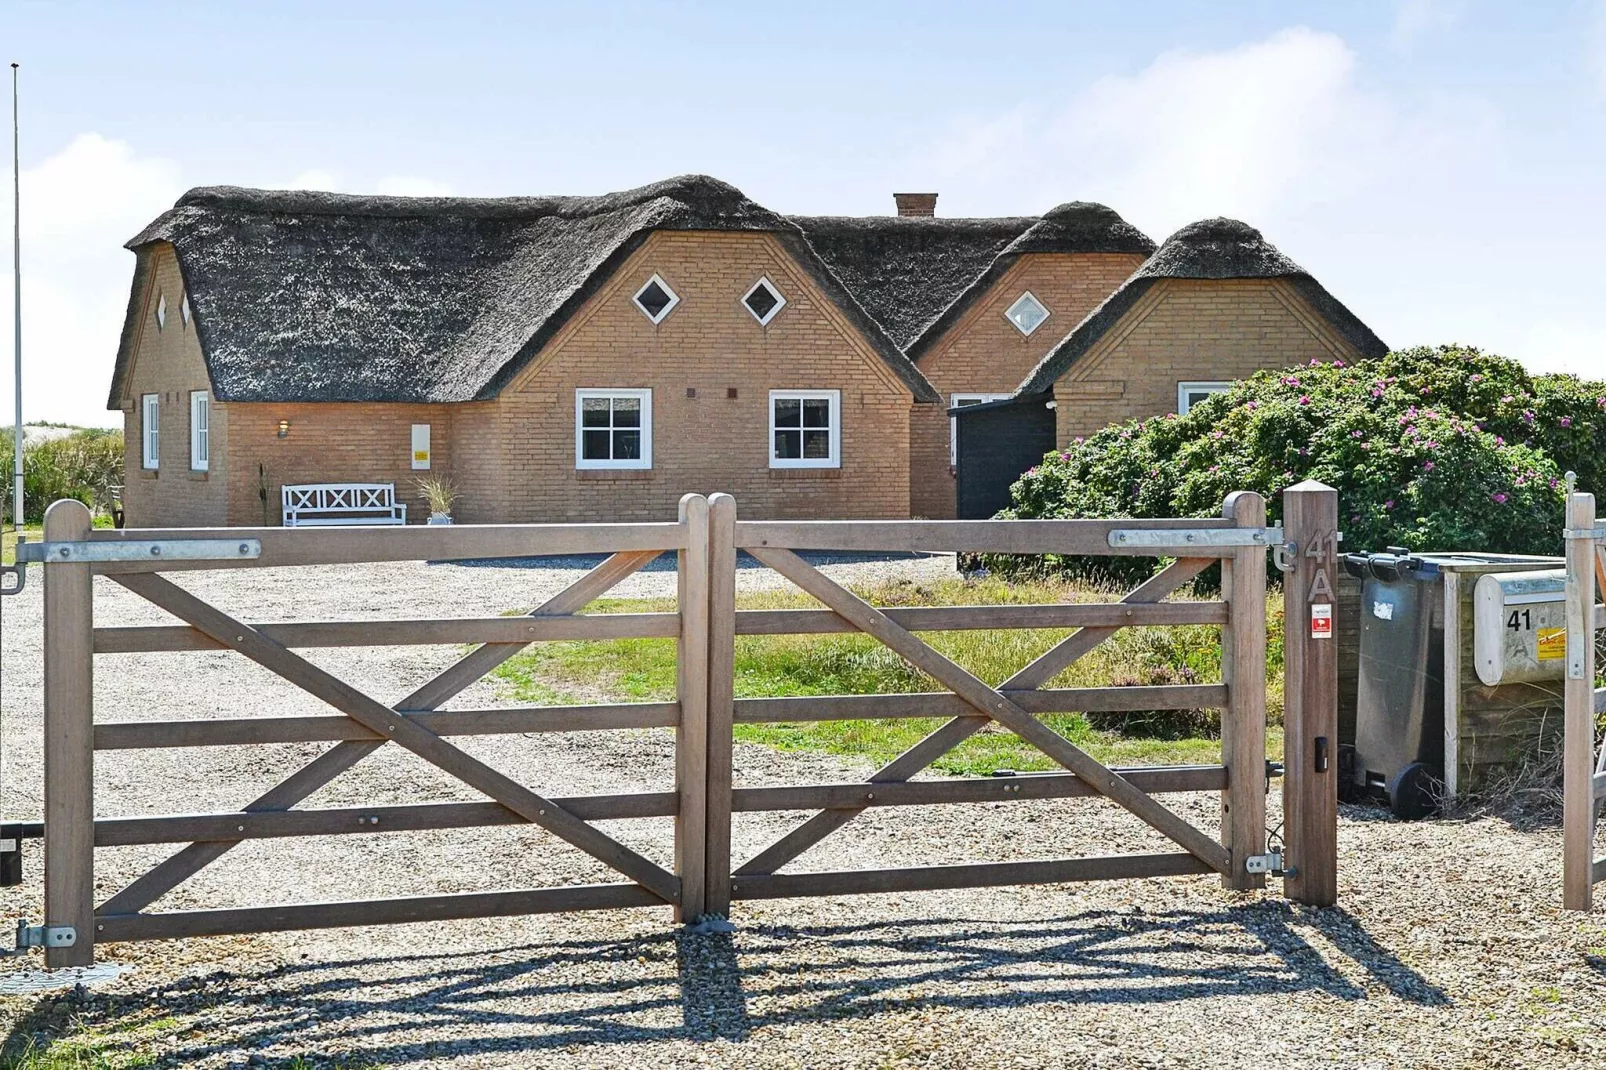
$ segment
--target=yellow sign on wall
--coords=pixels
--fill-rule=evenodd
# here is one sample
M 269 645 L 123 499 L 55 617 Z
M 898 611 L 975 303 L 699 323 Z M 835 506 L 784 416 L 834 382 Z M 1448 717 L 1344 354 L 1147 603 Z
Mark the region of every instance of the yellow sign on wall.
M 1537 635 L 1537 658 L 1542 661 L 1551 660 L 1563 660 L 1566 655 L 1566 628 L 1539 628 Z

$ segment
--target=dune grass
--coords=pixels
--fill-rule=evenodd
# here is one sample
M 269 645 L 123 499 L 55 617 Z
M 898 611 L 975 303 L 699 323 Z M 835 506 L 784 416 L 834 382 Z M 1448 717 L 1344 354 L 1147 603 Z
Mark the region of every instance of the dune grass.
M 734 676 L 738 697 L 787 697 L 842 694 L 886 694 L 945 690 L 867 635 L 738 636 Z M 496 671 L 511 699 L 533 704 L 669 700 L 675 696 L 675 642 L 664 638 L 537 644 Z M 1123 629 L 1050 682 L 1051 688 L 1211 682 L 1220 680 L 1220 628 L 1213 626 Z M 1104 762 L 1137 764 L 1216 761 L 1220 753 L 1215 711 L 1160 711 L 1127 715 L 1047 715 L 1045 721 Z M 737 725 L 737 739 L 783 748 L 859 756 L 878 763 L 891 759 L 941 723 L 923 718 Z M 889 582 L 855 592 L 877 606 L 995 605 L 1112 600 L 1118 593 L 1053 581 L 966 580 L 957 577 L 933 583 Z M 986 682 L 996 685 L 1070 632 L 1067 628 L 927 633 L 922 638 Z M 959 774 L 987 774 L 999 769 L 1032 770 L 1054 768 L 1051 761 L 1007 731 L 991 725 L 936 762 L 936 768 Z M 1273 724 L 1267 748 L 1280 752 L 1281 674 L 1280 599 L 1268 599 L 1269 631 L 1267 698 Z M 745 609 L 801 608 L 819 605 L 803 593 L 789 589 L 740 593 L 737 607 Z M 588 612 L 672 612 L 673 598 L 598 600 Z

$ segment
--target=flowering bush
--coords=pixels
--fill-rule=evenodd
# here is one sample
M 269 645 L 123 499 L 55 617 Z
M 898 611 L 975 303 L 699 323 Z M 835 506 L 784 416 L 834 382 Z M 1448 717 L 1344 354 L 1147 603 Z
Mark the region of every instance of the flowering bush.
M 1281 490 L 1310 477 L 1338 488 L 1345 547 L 1364 550 L 1399 544 L 1414 549 L 1468 549 L 1516 553 L 1560 553 L 1563 509 L 1562 472 L 1576 470 L 1581 488 L 1606 492 L 1606 385 L 1564 376 L 1531 376 L 1514 361 L 1463 347 L 1422 347 L 1348 365 L 1337 362 L 1259 374 L 1194 406 L 1189 413 L 1112 426 L 1047 457 L 1013 485 L 1013 506 L 1000 515 L 1028 518 L 1218 516 L 1226 494 L 1241 488 L 1264 494 L 1272 520 L 1277 520 Z M 1153 562 L 1143 559 L 1079 558 L 1050 562 L 1061 569 L 1093 578 L 1129 580 L 1146 574 Z

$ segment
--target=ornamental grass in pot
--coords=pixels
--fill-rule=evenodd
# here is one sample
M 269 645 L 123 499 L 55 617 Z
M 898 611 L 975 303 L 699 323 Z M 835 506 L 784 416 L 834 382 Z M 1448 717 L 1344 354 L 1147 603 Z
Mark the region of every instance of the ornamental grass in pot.
M 449 477 L 432 475 L 417 481 L 416 486 L 429 505 L 430 513 L 427 523 L 431 525 L 449 525 L 454 522 L 450 514 L 451 507 L 457 496 L 457 491 Z

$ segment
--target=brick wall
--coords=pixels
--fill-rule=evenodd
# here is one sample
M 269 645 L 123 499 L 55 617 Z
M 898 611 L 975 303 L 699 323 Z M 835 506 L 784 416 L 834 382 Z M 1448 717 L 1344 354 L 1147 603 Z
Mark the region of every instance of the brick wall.
M 937 344 L 920 357 L 919 367 L 943 395 L 946 405 L 955 393 L 1011 393 L 1044 356 L 1138 267 L 1144 257 L 1134 254 L 1037 254 L 1023 255 Z M 950 418 L 936 407 L 917 406 L 911 419 L 911 515 L 946 519 L 954 516 L 956 484 L 950 465 Z M 1004 311 L 1029 289 L 1051 314 L 1030 336 L 1024 336 L 1005 318 Z
M 124 401 L 125 466 L 123 499 L 128 526 L 204 526 L 225 524 L 227 484 L 231 471 L 225 454 L 230 424 L 224 406 L 211 403 L 209 426 L 210 453 L 208 470 L 191 470 L 191 390 L 209 390 L 209 382 L 193 322 L 186 324 L 181 311 L 185 286 L 171 247 L 162 245 L 147 253 L 153 259 L 138 325 L 127 397 Z M 143 468 L 143 395 L 155 393 L 159 398 L 159 465 L 155 470 Z M 156 309 L 165 296 L 165 325 L 157 324 Z
M 416 486 L 418 478 L 438 473 L 458 478 L 452 467 L 452 430 L 456 406 L 370 403 L 234 403 L 227 404 L 230 421 L 227 523 L 242 526 L 279 525 L 282 517 L 281 487 L 286 484 L 367 482 L 394 483 L 398 502 L 407 503 L 409 524 L 427 520 L 428 505 Z M 411 427 L 416 423 L 431 425 L 431 470 L 417 472 L 411 468 Z M 259 466 L 265 471 L 268 494 L 266 515 L 261 500 Z M 281 419 L 290 422 L 285 438 L 277 436 Z
M 1087 353 L 1055 384 L 1057 438 L 1063 444 L 1113 423 L 1176 411 L 1178 382 L 1235 380 L 1263 369 L 1282 368 L 1312 360 L 1355 359 L 1356 352 L 1284 282 L 1264 279 L 1170 279 L 1159 282 Z
M 454 423 L 454 465 L 464 492 L 458 512 L 463 521 L 580 521 L 673 519 L 680 496 L 689 491 L 732 493 L 745 517 L 903 517 L 908 511 L 910 393 L 773 238 L 761 233 L 657 232 L 642 246 L 517 379 L 495 401 L 463 407 Z M 577 470 L 575 463 L 575 390 L 587 388 L 651 388 L 654 421 L 651 470 Z M 769 397 L 771 389 L 832 389 L 841 390 L 841 468 L 781 470 L 769 468 Z M 656 327 L 632 303 L 633 294 L 656 272 L 681 299 Z M 767 276 L 788 302 L 765 328 L 739 302 L 760 276 Z

